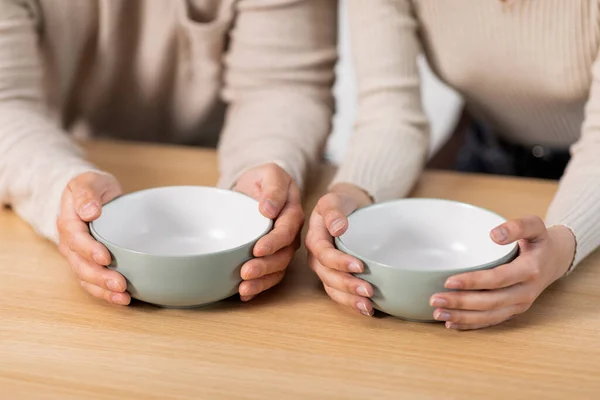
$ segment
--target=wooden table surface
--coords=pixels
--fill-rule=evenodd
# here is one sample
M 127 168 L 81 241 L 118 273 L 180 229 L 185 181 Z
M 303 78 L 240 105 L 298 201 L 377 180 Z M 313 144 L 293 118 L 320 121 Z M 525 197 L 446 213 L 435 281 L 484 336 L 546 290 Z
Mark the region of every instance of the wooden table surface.
M 245 305 L 233 298 L 202 310 L 170 310 L 137 303 L 129 307 L 112 306 L 88 297 L 80 288 L 67 265 L 53 245 L 36 237 L 29 227 L 7 210 L 0 213 L 0 399 L 198 399 L 231 398 L 282 399 L 286 398 L 395 399 L 539 398 L 600 399 L 600 255 L 591 256 L 572 276 L 548 289 L 527 314 L 498 327 L 472 332 L 450 332 L 440 324 L 408 322 L 384 316 L 366 319 L 331 302 L 306 266 L 303 249 L 280 287 Z M 185 184 L 213 185 L 217 181 L 216 158 L 214 152 L 172 147 L 95 142 L 85 145 L 93 162 L 118 176 L 127 191 L 162 185 Z M 439 197 L 467 201 L 513 218 L 531 213 L 543 214 L 556 188 L 554 183 L 428 172 L 419 184 L 414 195 Z M 311 189 L 307 204 L 313 204 L 329 178 L 330 170 Z

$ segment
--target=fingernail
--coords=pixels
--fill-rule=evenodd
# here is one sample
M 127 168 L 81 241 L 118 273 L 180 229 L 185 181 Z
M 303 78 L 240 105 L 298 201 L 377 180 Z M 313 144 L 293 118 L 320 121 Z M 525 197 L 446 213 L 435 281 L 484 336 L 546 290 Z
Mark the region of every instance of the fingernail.
M 451 279 L 448 279 L 445 284 L 445 288 L 450 289 L 459 289 L 462 287 L 462 283 L 459 281 Z
M 333 222 L 331 226 L 332 232 L 333 234 L 337 234 L 342 229 L 344 225 L 344 221 L 340 219 L 338 219 Z
M 357 289 L 357 294 L 363 297 L 370 297 L 369 293 L 366 287 L 362 286 L 359 286 Z
M 127 297 L 120 293 L 116 294 L 114 294 L 111 296 L 111 300 L 115 303 L 123 305 L 128 305 L 129 303 L 129 301 Z
M 112 291 L 118 292 L 122 292 L 124 289 L 117 281 L 113 280 L 108 280 L 107 283 L 107 287 Z
M 492 236 L 495 241 L 499 243 L 504 243 L 507 239 L 507 232 L 505 228 L 501 227 L 498 227 L 492 230 Z
M 369 317 L 373 315 L 371 313 L 369 310 L 366 305 L 362 302 L 358 302 L 357 306 L 362 314 Z
M 447 301 L 446 300 L 442 298 L 435 297 L 431 299 L 430 305 L 433 307 L 444 307 L 447 305 Z
M 445 323 L 445 327 L 448 329 L 457 329 L 458 325 L 449 321 L 448 321 Z
M 359 273 L 363 272 L 363 269 L 360 264 L 355 261 L 353 261 L 349 263 L 348 267 L 349 271 L 355 273 Z
M 265 212 L 274 217 L 277 213 L 278 212 L 278 208 L 276 204 L 272 201 L 270 200 L 266 200 L 264 204 Z
M 247 302 L 251 300 L 255 297 L 257 296 L 253 295 L 250 295 L 252 296 L 241 296 L 240 298 L 242 302 Z
M 82 206 L 80 210 L 80 216 L 84 218 L 88 218 L 93 216 L 98 211 L 99 207 L 97 203 L 95 202 L 91 202 Z
M 439 310 L 434 313 L 434 318 L 439 321 L 448 321 L 451 317 L 449 313 L 444 311 L 439 311 Z
M 102 266 L 106 266 L 109 262 L 103 257 L 101 253 L 97 252 L 94 252 L 92 256 L 93 260 L 98 264 Z

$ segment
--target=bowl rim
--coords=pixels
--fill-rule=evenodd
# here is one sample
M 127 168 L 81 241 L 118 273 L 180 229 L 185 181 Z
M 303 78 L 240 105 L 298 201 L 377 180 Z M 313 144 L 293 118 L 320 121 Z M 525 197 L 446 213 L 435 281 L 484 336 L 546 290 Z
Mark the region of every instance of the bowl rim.
M 516 241 L 508 252 L 501 257 L 483 264 L 453 268 L 435 269 L 427 269 L 399 266 L 394 266 L 384 263 L 376 261 L 367 257 L 361 256 L 347 246 L 340 236 L 335 238 L 336 247 L 341 251 L 363 262 L 371 265 L 375 264 L 382 267 L 397 270 L 425 273 L 438 273 L 443 272 L 460 273 L 495 267 L 506 263 L 514 258 L 519 249 L 518 243 Z M 492 214 L 500 218 L 504 223 L 508 220 L 499 214 L 486 208 L 467 203 L 461 201 L 438 198 L 416 197 L 411 198 L 405 198 L 389 200 L 371 204 L 355 210 L 347 216 L 348 221 L 352 215 L 365 210 L 387 206 L 393 203 L 423 201 L 423 200 L 444 203 L 448 203 L 474 209 Z
M 95 220 L 88 223 L 88 227 L 92 236 L 98 241 L 107 246 L 111 246 L 120 250 L 131 254 L 168 259 L 178 259 L 193 258 L 203 256 L 212 256 L 234 252 L 246 247 L 259 240 L 271 231 L 274 225 L 273 220 L 265 217 L 268 221 L 266 229 L 258 236 L 249 241 L 235 247 L 230 248 L 217 251 L 185 254 L 174 254 L 166 253 L 158 254 L 131 249 L 115 243 L 107 239 L 103 236 L 99 234 L 94 225 Z M 127 197 L 138 195 L 148 192 L 169 189 L 187 188 L 198 189 L 209 189 L 213 191 L 240 197 L 245 197 L 259 204 L 255 199 L 243 193 L 232 190 L 224 189 L 216 187 L 199 185 L 172 185 L 170 186 L 162 186 L 144 189 L 127 193 L 120 195 L 109 201 L 102 206 L 103 212 L 106 207 L 120 199 Z

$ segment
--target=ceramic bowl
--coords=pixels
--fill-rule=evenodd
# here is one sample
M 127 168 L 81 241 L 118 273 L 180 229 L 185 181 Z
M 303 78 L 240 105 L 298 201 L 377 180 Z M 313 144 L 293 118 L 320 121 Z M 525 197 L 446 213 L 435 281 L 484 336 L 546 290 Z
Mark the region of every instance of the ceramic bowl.
M 251 258 L 254 244 L 272 228 L 272 221 L 261 215 L 256 201 L 240 193 L 208 187 L 174 186 L 145 190 L 122 196 L 105 205 L 101 216 L 89 226 L 94 238 L 106 246 L 112 255 L 113 261 L 109 267 L 121 273 L 128 281 L 128 290 L 132 297 L 145 302 L 168 307 L 197 307 L 218 301 L 235 294 L 241 281 L 240 272 L 241 265 Z
M 338 249 L 359 259 L 365 264 L 365 272 L 357 276 L 371 283 L 374 288 L 373 300 L 375 308 L 391 315 L 410 320 L 432 321 L 434 308 L 429 305 L 430 298 L 433 294 L 445 291 L 444 284 L 448 277 L 459 273 L 492 268 L 512 261 L 519 250 L 516 244 L 500 246 L 492 241 L 489 234 L 491 230 L 506 221 L 500 216 L 482 208 L 458 202 L 435 199 L 402 199 L 369 206 L 358 210 L 349 216 L 349 229 L 335 241 Z

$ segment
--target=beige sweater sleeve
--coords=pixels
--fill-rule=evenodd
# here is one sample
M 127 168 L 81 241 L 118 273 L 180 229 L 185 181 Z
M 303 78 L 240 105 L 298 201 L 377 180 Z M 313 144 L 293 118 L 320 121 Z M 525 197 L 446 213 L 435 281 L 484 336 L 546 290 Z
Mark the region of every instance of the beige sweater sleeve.
M 420 82 L 417 59 L 421 49 L 417 34 L 417 26 L 409 0 L 348 0 L 348 15 L 353 53 L 358 85 L 358 114 L 354 133 L 349 143 L 346 156 L 333 183 L 352 183 L 366 190 L 378 201 L 404 196 L 408 194 L 422 170 L 427 155 L 429 132 L 427 120 L 421 105 Z
M 12 206 L 16 213 L 33 226 L 37 232 L 54 241 L 58 241 L 56 225 L 61 195 L 68 181 L 75 176 L 85 171 L 93 170 L 92 166 L 85 162 L 75 146 L 61 130 L 46 117 L 42 80 L 42 70 L 37 44 L 36 19 L 36 9 L 33 1 L 20 0 L 0 0 L 0 202 Z
M 336 59 L 337 0 L 240 0 L 237 4 L 237 17 L 231 36 L 230 49 L 226 59 L 226 67 L 224 98 L 230 105 L 219 149 L 220 169 L 221 177 L 219 185 L 223 187 L 231 187 L 239 175 L 248 168 L 269 162 L 277 162 L 292 175 L 301 187 L 307 169 L 319 160 L 329 133 L 333 111 L 333 100 L 331 90 L 334 78 L 334 67 Z
M 572 269 L 600 245 L 600 53 L 593 65 L 592 75 L 593 79 L 589 97 L 585 111 L 585 119 L 583 124 L 581 137 L 572 148 L 572 158 L 560 183 L 559 188 L 549 208 L 546 219 L 547 225 L 564 225 L 570 228 L 576 237 L 577 243 L 575 258 Z

